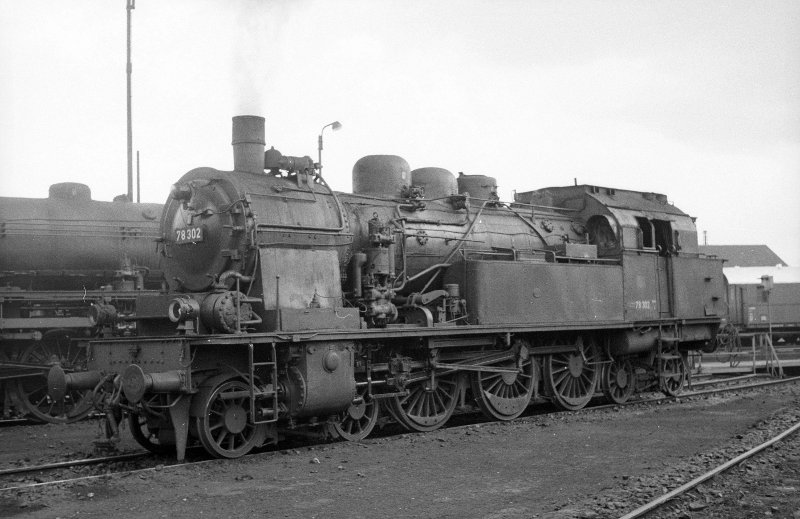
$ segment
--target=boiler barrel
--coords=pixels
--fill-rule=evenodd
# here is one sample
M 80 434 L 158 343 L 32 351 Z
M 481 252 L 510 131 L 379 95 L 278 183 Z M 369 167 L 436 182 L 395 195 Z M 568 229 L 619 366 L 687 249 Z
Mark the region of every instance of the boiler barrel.
M 137 204 L 125 202 L 92 202 L 88 187 L 81 184 L 65 183 L 52 186 L 49 199 L 39 199 L 7 197 L 0 198 L 0 281 L 5 285 L 30 287 L 31 279 L 37 284 L 44 284 L 49 279 L 57 284 L 45 286 L 52 289 L 96 288 L 96 284 L 107 284 L 114 272 L 120 269 L 127 259 L 129 265 L 155 270 L 159 269 L 159 256 L 156 249 L 156 241 L 160 236 L 158 226 L 162 206 L 158 204 Z M 28 279 L 23 283 L 18 282 L 22 278 Z

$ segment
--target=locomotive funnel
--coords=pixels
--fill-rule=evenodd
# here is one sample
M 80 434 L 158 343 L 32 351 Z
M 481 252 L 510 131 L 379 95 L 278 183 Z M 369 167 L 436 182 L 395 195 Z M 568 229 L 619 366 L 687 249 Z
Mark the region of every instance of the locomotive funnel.
M 232 117 L 232 142 L 234 158 L 234 171 L 257 173 L 263 173 L 265 160 L 265 118 L 258 116 L 248 116 L 244 115 Z

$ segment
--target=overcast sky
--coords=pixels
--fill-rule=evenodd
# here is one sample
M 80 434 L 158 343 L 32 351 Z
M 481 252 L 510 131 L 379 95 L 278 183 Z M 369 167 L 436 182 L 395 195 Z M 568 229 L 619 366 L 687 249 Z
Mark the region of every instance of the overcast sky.
M 766 244 L 791 265 L 800 266 L 800 1 L 566 1 L 440 0 L 410 1 L 138 0 L 133 15 L 133 149 L 141 151 L 142 201 L 163 202 L 172 183 L 194 166 L 231 169 L 230 117 L 241 113 L 266 116 L 267 142 L 288 155 L 316 155 L 316 138 L 322 126 L 339 119 L 344 129 L 325 133 L 324 176 L 335 189 L 349 192 L 352 164 L 366 154 L 398 154 L 414 168 L 429 166 L 497 177 L 502 199 L 517 191 L 579 183 L 664 193 L 681 209 L 696 217 L 699 230 L 708 232 L 708 244 Z M 98 201 L 126 192 L 125 0 L 0 0 L 0 196 L 46 197 L 50 183 L 72 181 L 87 183 Z

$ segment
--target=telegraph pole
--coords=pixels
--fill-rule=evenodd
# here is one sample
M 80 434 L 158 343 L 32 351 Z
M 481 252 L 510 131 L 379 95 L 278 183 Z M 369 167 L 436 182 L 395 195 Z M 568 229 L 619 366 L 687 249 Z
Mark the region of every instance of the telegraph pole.
M 127 22 L 127 62 L 126 66 L 127 84 L 127 200 L 133 202 L 133 169 L 132 146 L 132 96 L 131 77 L 132 73 L 131 52 L 131 24 L 132 10 L 135 9 L 135 0 L 126 0 Z

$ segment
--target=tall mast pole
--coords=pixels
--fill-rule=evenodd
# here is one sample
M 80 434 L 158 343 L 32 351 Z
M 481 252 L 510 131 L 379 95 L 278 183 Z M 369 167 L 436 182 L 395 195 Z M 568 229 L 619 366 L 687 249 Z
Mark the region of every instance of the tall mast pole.
M 126 66 L 127 86 L 127 197 L 128 201 L 133 201 L 133 169 L 132 146 L 132 96 L 131 77 L 132 73 L 131 52 L 131 24 L 132 10 L 135 9 L 135 0 L 126 0 L 127 22 L 127 62 Z

